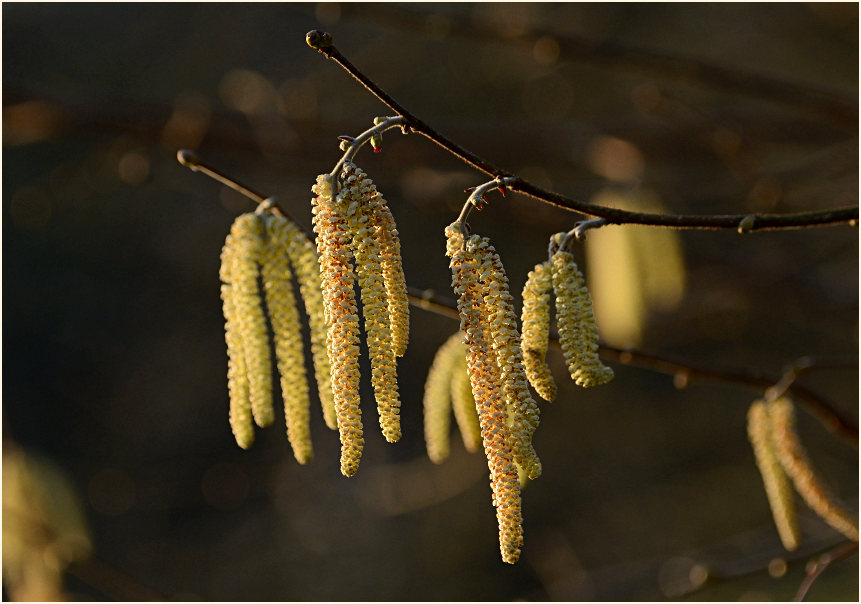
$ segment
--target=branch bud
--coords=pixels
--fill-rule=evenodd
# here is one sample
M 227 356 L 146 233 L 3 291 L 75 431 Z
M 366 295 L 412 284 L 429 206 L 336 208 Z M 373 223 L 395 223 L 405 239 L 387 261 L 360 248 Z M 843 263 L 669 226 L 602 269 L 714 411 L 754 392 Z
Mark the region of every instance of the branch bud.
M 312 48 L 319 50 L 325 49 L 333 46 L 333 39 L 330 33 L 319 30 L 311 30 L 306 35 L 306 43 Z
M 375 153 L 381 152 L 382 134 L 380 133 L 370 136 L 370 143 Z
M 748 215 L 743 218 L 739 223 L 738 228 L 738 233 L 743 234 L 749 233 L 754 229 L 756 221 L 756 215 Z

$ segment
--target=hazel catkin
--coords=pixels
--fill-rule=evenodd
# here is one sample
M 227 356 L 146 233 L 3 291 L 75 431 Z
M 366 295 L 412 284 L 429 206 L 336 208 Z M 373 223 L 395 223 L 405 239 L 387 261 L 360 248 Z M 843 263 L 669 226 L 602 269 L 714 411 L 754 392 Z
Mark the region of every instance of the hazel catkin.
M 452 410 L 452 382 L 455 369 L 465 356 L 462 333 L 457 332 L 446 340 L 435 355 L 425 381 L 423 402 L 425 439 L 428 455 L 432 462 L 439 464 L 449 457 L 450 450 L 450 421 Z
M 521 345 L 525 371 L 530 384 L 541 397 L 549 402 L 553 401 L 557 394 L 557 387 L 546 360 L 549 337 L 549 304 L 552 287 L 552 273 L 551 264 L 549 260 L 535 266 L 529 273 L 522 292 Z
M 583 277 L 577 267 L 572 254 L 566 251 L 560 250 L 552 255 L 552 280 L 556 301 L 556 313 L 560 347 L 572 378 L 579 386 L 588 387 L 609 382 L 613 377 L 613 370 L 601 363 L 597 353 L 598 345 L 598 332 L 592 309 L 591 299 Z
M 317 234 L 317 245 L 327 327 L 327 350 L 331 367 L 332 387 L 338 427 L 341 443 L 341 472 L 346 476 L 353 476 L 358 469 L 364 444 L 359 399 L 359 321 L 354 290 L 354 274 L 350 264 L 352 256 L 346 220 L 333 201 L 332 192 L 332 180 L 329 174 L 319 175 L 312 191 L 317 195 L 312 201 L 314 230 Z

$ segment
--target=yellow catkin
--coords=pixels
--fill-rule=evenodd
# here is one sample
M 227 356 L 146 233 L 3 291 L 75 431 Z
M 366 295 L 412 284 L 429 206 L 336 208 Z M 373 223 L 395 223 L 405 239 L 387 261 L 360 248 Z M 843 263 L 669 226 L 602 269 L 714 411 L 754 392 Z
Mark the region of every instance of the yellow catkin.
M 450 421 L 452 409 L 452 381 L 455 368 L 461 359 L 465 359 L 462 333 L 458 332 L 447 339 L 439 349 L 435 355 L 425 381 L 423 402 L 424 418 L 424 430 L 427 452 L 432 462 L 439 464 L 449 457 L 450 449 Z
M 393 216 L 386 201 L 379 192 L 371 179 L 359 168 L 350 162 L 345 162 L 344 171 L 350 174 L 355 174 L 364 200 L 363 209 L 368 218 L 367 224 L 371 235 L 378 245 L 383 280 L 387 295 L 387 301 L 393 349 L 396 357 L 404 356 L 408 344 L 409 326 L 409 306 L 400 248 L 399 236 Z
M 285 414 L 287 434 L 294 456 L 301 465 L 309 462 L 313 456 L 310 432 L 310 400 L 305 367 L 301 326 L 292 283 L 292 273 L 287 252 L 288 237 L 283 227 L 287 220 L 281 216 L 270 216 L 266 218 L 267 245 L 261 268 L 267 308 L 272 330 Z
M 474 453 L 482 448 L 482 437 L 466 361 L 466 347 L 461 343 L 457 363 L 454 368 L 450 384 L 452 409 L 466 450 Z M 459 334 L 462 342 L 463 335 Z
M 613 377 L 613 370 L 602 364 L 597 354 L 598 344 L 598 332 L 592 309 L 591 299 L 583 277 L 577 267 L 572 254 L 565 251 L 558 251 L 552 255 L 552 279 L 556 302 L 556 311 L 559 340 L 567 366 L 573 380 L 580 386 L 589 387 L 609 382 Z
M 283 227 L 287 240 L 287 251 L 303 300 L 310 327 L 311 351 L 319 397 L 325 422 L 330 429 L 337 429 L 337 424 L 331 378 L 331 369 L 326 347 L 327 331 L 325 322 L 320 271 L 314 244 L 297 225 L 285 219 Z
M 790 551 L 796 550 L 800 542 L 800 536 L 793 490 L 790 482 L 776 456 L 768 411 L 765 401 L 757 400 L 750 407 L 747 417 L 748 436 L 752 446 L 778 533 L 785 548 Z
M 788 397 L 780 397 L 769 403 L 768 407 L 776 455 L 783 468 L 792 481 L 796 489 L 808 506 L 828 524 L 848 538 L 857 542 L 859 538 L 857 517 L 841 506 L 817 475 L 810 462 L 799 439 L 795 426 L 794 405 Z
M 539 424 L 539 410 L 529 391 L 520 345 L 520 336 L 517 329 L 517 319 L 513 307 L 506 274 L 500 258 L 487 238 L 470 239 L 467 245 L 476 258 L 480 279 L 483 285 L 486 316 L 490 327 L 492 347 L 500 370 L 505 399 L 510 415 L 510 437 L 515 459 L 523 468 L 532 480 L 541 476 L 541 463 L 532 445 L 532 436 Z
M 258 282 L 258 265 L 262 259 L 264 249 L 263 218 L 251 212 L 237 217 L 231 228 L 234 249 L 230 274 L 234 308 L 242 341 L 249 384 L 249 393 L 252 414 L 257 425 L 264 428 L 274 422 L 274 412 L 271 389 L 271 357 L 267 329 Z
M 526 374 L 529 381 L 535 390 L 544 400 L 553 401 L 557 394 L 557 387 L 546 360 L 549 337 L 549 312 L 550 292 L 552 288 L 552 275 L 551 264 L 549 260 L 535 266 L 533 271 L 530 271 L 522 292 L 523 305 L 521 319 L 522 323 L 521 346 Z
M 478 264 L 473 251 L 480 240 L 477 236 L 471 237 L 468 249 L 463 249 L 463 240 L 456 223 L 446 228 L 447 253 L 451 258 L 454 291 L 458 298 L 458 307 L 467 350 L 467 363 L 481 429 L 482 438 L 490 472 L 493 504 L 496 508 L 501 556 L 504 562 L 514 564 L 518 559 L 523 542 L 520 488 L 506 421 L 507 414 L 501 381 L 501 375 L 492 346 L 490 326 L 487 320 Z
M 384 283 L 380 244 L 374 236 L 373 218 L 380 210 L 380 196 L 370 189 L 372 185 L 363 172 L 349 162 L 344 165 L 341 175 L 342 188 L 335 201 L 339 211 L 344 215 L 349 233 L 352 238 L 352 249 L 361 293 L 366 339 L 371 365 L 371 379 L 376 399 L 380 425 L 383 435 L 388 442 L 397 442 L 401 437 L 400 416 L 400 401 L 398 392 L 397 375 L 387 291 Z
M 249 394 L 249 384 L 242 339 L 239 330 L 239 319 L 236 312 L 234 300 L 235 291 L 231 284 L 232 256 L 235 252 L 232 235 L 228 235 L 221 254 L 220 278 L 222 282 L 221 289 L 221 298 L 223 302 L 223 312 L 225 319 L 225 338 L 227 347 L 228 361 L 229 422 L 237 444 L 245 450 L 252 445 L 254 440 L 254 431 Z
M 359 321 L 354 291 L 354 276 L 350 264 L 351 257 L 350 242 L 345 219 L 337 210 L 332 198 L 332 184 L 329 174 L 319 175 L 312 191 L 317 195 L 312 201 L 314 230 L 317 234 L 317 243 L 323 292 L 325 315 L 327 323 L 327 350 L 331 367 L 332 387 L 341 444 L 341 472 L 346 476 L 353 476 L 358 469 L 364 444 L 358 392 L 360 377 L 358 361 L 359 355 Z

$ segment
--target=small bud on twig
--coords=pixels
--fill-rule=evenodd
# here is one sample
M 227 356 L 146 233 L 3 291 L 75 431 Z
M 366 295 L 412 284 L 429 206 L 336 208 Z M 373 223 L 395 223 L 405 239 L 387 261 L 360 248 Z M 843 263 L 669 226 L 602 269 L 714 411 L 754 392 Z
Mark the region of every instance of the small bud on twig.
M 306 43 L 312 48 L 319 50 L 333 46 L 333 39 L 330 33 L 319 30 L 311 30 L 306 35 Z

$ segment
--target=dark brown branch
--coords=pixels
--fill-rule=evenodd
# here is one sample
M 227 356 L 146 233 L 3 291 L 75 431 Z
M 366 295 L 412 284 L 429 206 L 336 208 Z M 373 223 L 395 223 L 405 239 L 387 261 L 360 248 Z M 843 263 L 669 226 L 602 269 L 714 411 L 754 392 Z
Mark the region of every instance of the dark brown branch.
M 680 359 L 633 349 L 621 349 L 603 344 L 598 347 L 601 358 L 614 360 L 623 364 L 636 366 L 674 376 L 677 385 L 686 386 L 692 380 L 714 381 L 749 386 L 763 392 L 780 381 L 782 376 L 739 368 L 718 368 L 701 365 Z M 809 388 L 794 381 L 786 389 L 832 433 L 840 437 L 854 447 L 858 449 L 858 428 L 823 397 Z M 455 301 L 436 295 L 433 291 L 408 288 L 410 302 L 419 308 L 455 319 L 459 318 Z M 558 349 L 558 341 L 551 338 L 551 345 Z
M 815 581 L 831 564 L 849 556 L 858 550 L 858 542 L 849 541 L 843 543 L 829 551 L 811 560 L 808 566 L 806 576 L 793 600 L 798 602 L 803 601 Z
M 729 229 L 747 232 L 766 230 L 791 229 L 842 224 L 857 224 L 859 214 L 857 206 L 838 208 L 829 210 L 788 214 L 681 215 L 670 215 L 635 212 L 584 203 L 541 188 L 511 173 L 498 168 L 440 133 L 406 109 L 347 59 L 332 43 L 330 34 L 315 31 L 308 34 L 306 39 L 312 47 L 339 65 L 389 108 L 404 118 L 411 130 L 424 136 L 474 168 L 494 178 L 510 177 L 514 179 L 506 188 L 560 208 L 582 214 L 606 219 L 609 224 L 636 224 L 684 229 Z M 313 44 L 314 39 L 326 39 L 326 44 Z

